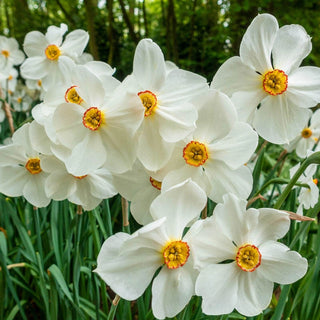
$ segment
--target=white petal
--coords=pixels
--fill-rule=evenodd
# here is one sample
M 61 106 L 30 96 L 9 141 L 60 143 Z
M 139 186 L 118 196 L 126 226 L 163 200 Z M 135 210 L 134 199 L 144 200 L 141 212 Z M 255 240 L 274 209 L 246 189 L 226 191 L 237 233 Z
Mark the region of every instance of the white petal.
M 111 197 L 118 193 L 115 188 L 112 181 L 112 177 L 111 173 L 107 170 L 103 168 L 99 168 L 93 172 L 87 177 L 88 182 L 90 185 L 90 189 L 91 193 L 94 197 L 102 199 L 106 199 Z
M 80 30 L 75 30 L 69 33 L 66 37 L 61 47 L 62 52 L 69 55 L 73 57 L 74 56 L 79 57 L 83 52 L 89 40 L 89 35 L 86 31 L 82 30 L 78 29 Z
M 44 207 L 48 205 L 50 203 L 51 199 L 47 197 L 46 193 L 45 192 L 45 180 L 46 176 L 47 175 L 42 172 L 29 178 L 23 189 L 23 195 L 26 199 L 29 202 L 33 205 L 37 207 Z
M 232 95 L 231 99 L 235 106 L 238 116 L 239 121 L 242 121 L 250 124 L 251 125 L 253 121 L 257 108 L 261 101 L 265 98 L 267 94 L 260 87 L 258 90 L 250 91 L 237 92 Z
M 261 75 L 260 75 L 242 61 L 238 55 L 229 59 L 225 62 L 222 65 L 214 76 L 210 87 L 216 89 L 220 90 L 230 96 L 235 92 L 242 91 L 258 91 L 261 87 Z
M 251 23 L 248 28 L 244 35 L 240 45 L 240 57 L 243 62 L 262 74 L 267 71 L 272 69 L 271 60 L 271 52 L 275 38 L 277 34 L 278 28 L 278 23 L 275 17 L 269 14 L 259 14 Z
M 238 279 L 239 283 L 238 294 L 238 299 L 237 303 L 235 307 L 240 313 L 246 316 L 253 316 L 257 315 L 267 308 L 271 301 L 273 289 L 273 285 L 272 281 L 267 280 L 259 275 L 257 271 L 251 272 L 246 272 L 241 270 L 240 275 Z
M 47 40 L 50 44 L 54 44 L 58 46 L 60 46 L 62 42 L 62 38 L 64 34 L 66 31 L 56 26 L 49 26 L 45 35 L 45 36 Z
M 264 277 L 272 282 L 276 282 L 282 284 L 287 284 L 292 283 L 298 280 L 304 276 L 307 270 L 308 266 L 307 260 L 304 258 L 302 258 L 300 254 L 294 251 L 290 251 L 288 247 L 281 243 L 273 241 L 268 241 L 259 247 L 260 252 L 262 257 L 261 264 L 257 270 Z
M 169 73 L 167 77 L 164 85 L 159 92 L 159 99 L 161 100 L 161 104 L 165 105 L 179 103 L 183 101 L 190 101 L 194 97 L 200 95 L 207 90 L 208 87 L 206 79 L 198 74 L 180 69 L 175 69 Z
M 52 173 L 51 173 L 46 180 L 45 185 L 45 190 L 48 197 L 53 199 L 56 200 L 63 200 L 68 198 L 71 194 L 75 192 L 76 188 L 76 186 L 73 180 L 75 179 L 72 176 L 66 172 L 57 171 Z
M 47 76 L 48 72 L 48 61 L 46 61 L 46 58 L 42 57 L 35 56 L 25 60 L 23 64 L 21 65 L 20 69 L 22 77 L 26 78 L 27 79 L 32 79 L 37 80 Z
M 320 88 L 319 90 L 320 82 L 320 68 L 314 67 L 300 67 L 291 73 L 288 78 L 288 92 L 287 96 L 290 103 L 296 106 L 303 108 L 309 108 L 314 106 L 320 102 Z
M 190 300 L 194 293 L 195 276 L 197 273 L 191 269 L 193 267 L 187 267 L 188 262 L 184 266 L 177 269 L 169 269 L 165 266 L 163 266 L 160 272 L 153 281 L 152 290 L 152 310 L 155 317 L 159 319 L 163 319 L 167 317 L 172 317 L 179 313 L 187 304 Z
M 72 152 L 70 156 L 67 160 L 65 164 L 69 172 L 75 176 L 79 176 L 86 175 L 87 173 L 97 169 L 103 165 L 106 159 L 106 152 L 102 143 L 101 138 L 98 132 L 89 132 L 82 141 L 77 144 L 72 150 Z
M 285 25 L 279 29 L 276 37 L 272 51 L 273 64 L 274 68 L 282 70 L 287 74 L 288 74 L 299 66 L 304 58 L 310 53 L 312 46 L 311 41 L 311 37 L 308 35 L 303 27 L 299 25 Z
M 190 221 L 199 216 L 207 201 L 206 193 L 195 183 L 189 179 L 184 182 L 161 193 L 151 204 L 150 211 L 154 219 L 159 219 L 163 217 L 167 217 L 167 224 L 166 224 L 168 235 L 171 237 L 181 238 L 184 229 Z
M 192 132 L 195 128 L 195 122 L 198 116 L 197 112 L 195 108 L 192 104 L 186 102 L 168 106 L 160 105 L 157 108 L 154 117 L 154 121 L 156 121 L 159 132 L 162 138 L 166 141 L 170 143 L 176 142 L 183 139 Z M 146 118 L 145 121 L 149 121 Z
M 155 272 L 160 267 L 158 256 L 156 252 L 149 249 L 140 249 L 127 252 L 123 255 L 119 255 L 119 250 L 125 241 L 130 241 L 130 235 L 122 233 L 117 233 L 109 238 L 104 242 L 97 259 L 98 264 L 96 271 L 100 276 L 111 288 L 115 292 L 121 297 L 127 300 L 134 300 L 141 296 L 151 281 Z
M 24 50 L 28 56 L 29 57 L 37 56 L 41 56 L 45 57 L 45 51 L 46 47 L 50 44 L 43 34 L 38 31 L 30 31 L 25 37 L 23 47 Z
M 316 142 L 312 137 L 310 138 L 304 138 L 300 136 L 299 139 L 300 137 L 299 141 L 296 146 L 296 153 L 299 157 L 304 158 L 307 156 L 307 152 L 311 150 L 313 150 L 312 149 Z
M 198 107 L 198 119 L 196 123 L 197 127 L 193 134 L 195 140 L 200 141 L 205 141 L 208 143 L 215 139 L 219 139 L 227 135 L 233 126 L 237 118 L 236 111 L 234 106 L 230 99 L 224 94 L 218 91 L 213 89 L 209 89 L 199 97 L 196 103 Z
M 158 45 L 150 39 L 142 39 L 137 45 L 134 57 L 133 68 L 133 74 L 137 79 L 141 87 L 145 90 L 149 90 L 157 94 L 157 92 L 163 84 L 166 74 L 164 57 L 162 52 Z
M 23 193 L 23 189 L 28 180 L 29 176 L 29 174 L 25 168 L 23 167 L 13 166 L 15 167 L 7 166 L 1 166 L 0 169 L 0 192 L 8 196 L 14 197 L 21 196 Z
M 212 315 L 218 315 L 231 313 L 236 305 L 238 298 L 238 279 L 239 271 L 234 262 L 227 264 L 213 264 L 209 265 L 201 271 L 197 279 L 195 288 L 196 294 L 202 297 L 202 309 L 205 314 Z
M 253 125 L 259 135 L 270 142 L 277 144 L 289 143 L 293 139 L 300 133 L 310 116 L 309 110 L 304 108 L 299 108 L 289 102 L 285 93 L 278 96 L 270 96 L 263 100 L 260 108 L 257 112 L 254 120 Z
M 223 195 L 229 192 L 234 194 L 243 199 L 247 198 L 251 192 L 253 180 L 251 171 L 248 167 L 244 165 L 237 169 L 233 170 L 222 162 L 217 160 L 215 161 L 207 161 L 206 163 L 205 172 L 208 177 L 211 184 L 211 189 L 208 195 L 209 198 L 216 202 L 221 202 Z
M 146 118 L 144 121 L 141 134 L 139 138 L 139 143 L 137 149 L 137 158 L 141 161 L 145 168 L 151 171 L 156 171 L 160 169 L 166 165 L 170 158 L 172 154 L 174 146 L 174 143 L 170 143 L 163 140 L 158 131 L 158 128 L 154 126 L 154 120 Z
M 238 168 L 249 160 L 256 148 L 258 143 L 258 137 L 255 131 L 247 124 L 240 122 L 236 122 L 229 134 L 222 139 L 212 143 L 209 147 L 209 151 L 210 157 L 213 161 L 218 160 L 222 161 L 233 169 L 237 169 Z

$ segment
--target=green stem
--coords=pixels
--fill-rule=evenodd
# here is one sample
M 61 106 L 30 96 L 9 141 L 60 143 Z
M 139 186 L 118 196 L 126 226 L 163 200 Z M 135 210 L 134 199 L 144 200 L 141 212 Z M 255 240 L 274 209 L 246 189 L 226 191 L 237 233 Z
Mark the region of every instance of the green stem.
M 286 285 L 282 287 L 281 294 L 277 305 L 274 313 L 271 319 L 272 320 L 280 320 L 282 317 L 286 302 L 291 288 L 291 283 L 290 285 Z
M 289 182 L 287 186 L 279 197 L 277 201 L 274 206 L 275 209 L 280 209 L 281 206 L 296 183 L 298 179 L 310 164 L 320 164 L 320 151 L 313 153 L 312 155 L 305 159 L 305 160 Z

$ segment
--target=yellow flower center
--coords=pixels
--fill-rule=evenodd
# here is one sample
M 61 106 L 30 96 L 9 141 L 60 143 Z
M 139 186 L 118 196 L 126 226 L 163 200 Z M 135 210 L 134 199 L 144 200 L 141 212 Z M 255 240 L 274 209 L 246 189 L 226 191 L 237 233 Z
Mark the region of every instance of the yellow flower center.
M 185 159 L 186 163 L 193 166 L 197 166 L 197 167 L 204 164 L 208 158 L 208 152 L 206 146 L 202 143 L 195 141 L 191 141 L 191 142 L 187 144 L 183 150 L 183 158 Z
M 95 107 L 92 107 L 88 109 L 84 113 L 82 121 L 84 126 L 89 129 L 93 131 L 94 131 L 98 130 L 102 123 L 104 123 L 104 114 L 99 109 Z
M 72 176 L 75 178 L 79 180 L 81 180 L 87 177 L 87 175 L 83 175 L 81 176 Z
M 37 83 L 40 88 L 42 85 L 42 81 L 40 80 L 38 80 Z
M 151 179 L 149 179 L 152 186 L 157 189 L 160 190 L 161 190 L 162 182 L 156 180 L 151 177 L 149 178 Z
M 147 91 L 139 92 L 138 94 L 145 109 L 145 111 L 144 116 L 147 117 L 153 114 L 154 114 L 155 110 L 157 106 L 157 98 L 155 94 L 150 91 L 146 90 Z
M 22 102 L 22 98 L 20 96 L 18 99 L 17 97 L 17 102 L 20 103 Z
M 72 87 L 68 88 L 65 94 L 65 98 L 66 102 L 71 103 L 77 104 L 81 104 L 81 103 L 83 100 L 79 95 L 77 91 L 76 90 L 77 86 L 70 86 Z
M 10 52 L 7 50 L 3 50 L 2 49 L 1 54 L 7 58 L 10 56 Z
M 9 75 L 8 79 L 9 81 L 13 79 L 13 76 L 11 75 Z
M 53 61 L 57 61 L 58 60 L 60 55 L 61 55 L 61 51 L 60 51 L 59 47 L 53 44 L 46 47 L 48 48 L 45 49 L 45 53 L 48 59 Z
M 32 174 L 37 174 L 41 172 L 42 170 L 40 164 L 40 159 L 38 158 L 30 158 L 27 162 L 25 166 L 28 171 Z
M 312 130 L 309 128 L 305 128 L 301 131 L 301 135 L 303 138 L 307 138 L 306 139 L 311 137 L 312 135 Z
M 261 263 L 261 255 L 257 247 L 253 245 L 247 244 L 239 248 L 236 256 L 236 260 L 237 264 L 243 271 L 250 272 L 254 271 Z
M 263 76 L 263 90 L 273 96 L 281 94 L 286 91 L 288 83 L 288 77 L 282 70 L 276 69 L 265 73 Z
M 317 185 L 318 183 L 318 179 L 316 177 L 314 180 L 313 178 L 313 183 Z
M 164 262 L 170 270 L 171 269 L 175 269 L 180 267 L 184 265 L 187 261 L 190 253 L 190 249 L 187 243 L 182 241 L 171 241 L 163 248 L 162 253 L 164 258 Z

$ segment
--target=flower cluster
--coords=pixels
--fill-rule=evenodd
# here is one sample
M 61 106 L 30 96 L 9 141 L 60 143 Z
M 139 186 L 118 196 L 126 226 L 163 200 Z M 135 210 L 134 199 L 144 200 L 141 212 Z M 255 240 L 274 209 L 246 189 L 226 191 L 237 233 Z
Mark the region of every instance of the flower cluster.
M 9 103 L 19 112 L 29 110 L 30 104 L 22 90 L 10 95 L 15 89 L 9 86 L 9 80 L 16 79 L 18 73 L 12 66 L 23 63 L 19 69 L 30 88 L 41 88 L 40 101 L 31 111 L 34 120 L 20 127 L 13 135 L 11 144 L 0 147 L 0 192 L 10 197 L 23 196 L 36 207 L 47 206 L 51 200 L 67 200 L 91 211 L 104 199 L 108 199 L 118 193 L 131 202 L 131 214 L 142 227 L 133 234 L 117 233 L 108 238 L 103 245 L 99 254 L 95 271 L 118 295 L 128 300 L 138 299 L 152 281 L 152 311 L 158 319 L 175 316 L 186 306 L 193 295 L 201 296 L 203 312 L 210 315 L 230 313 L 234 309 L 248 317 L 261 313 L 270 303 L 274 283 L 287 284 L 299 280 L 307 272 L 307 260 L 277 240 L 285 236 L 290 226 L 289 214 L 280 210 L 265 208 L 245 210 L 253 183 L 252 171 L 247 164 L 252 160 L 260 136 L 271 143 L 283 145 L 303 158 L 316 149 L 320 131 L 319 112 L 312 113 L 311 108 L 320 102 L 320 69 L 315 67 L 298 67 L 311 50 L 311 40 L 302 26 L 290 25 L 279 28 L 276 18 L 268 14 L 261 14 L 254 19 L 246 31 L 240 46 L 240 56 L 231 58 L 222 65 L 209 85 L 202 76 L 181 69 L 166 60 L 159 46 L 150 39 L 140 40 L 135 52 L 132 73 L 121 82 L 113 76 L 115 70 L 105 63 L 96 61 L 83 52 L 90 36 L 83 30 L 72 31 L 64 38 L 68 26 L 50 26 L 45 35 L 37 31 L 27 33 L 24 43 L 26 60 L 13 39 L 0 38 L 0 65 Z M 308 181 L 299 180 L 308 187 L 300 196 L 299 214 L 317 202 L 319 191 L 311 176 L 316 169 L 306 175 Z M 210 218 L 199 220 L 201 211 L 205 210 L 208 198 L 217 204 Z

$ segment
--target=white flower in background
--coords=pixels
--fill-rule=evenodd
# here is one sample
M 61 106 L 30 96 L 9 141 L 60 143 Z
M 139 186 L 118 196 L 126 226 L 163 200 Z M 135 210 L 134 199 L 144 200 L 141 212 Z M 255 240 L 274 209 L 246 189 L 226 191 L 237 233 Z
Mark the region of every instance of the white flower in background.
M 4 71 L 2 70 L 7 70 L 11 69 L 14 65 L 18 65 L 22 63 L 24 61 L 25 57 L 24 53 L 20 50 L 19 49 L 19 45 L 16 39 L 12 38 L 8 38 L 4 36 L 0 36 L 0 69 L 2 73 Z
M 7 74 L 3 75 L 0 74 L 0 87 L 5 90 L 10 94 L 11 94 L 15 91 L 17 83 L 18 72 L 16 68 L 12 67 L 13 68 L 9 69 Z
M 197 222 L 197 236 L 192 238 L 191 246 L 195 257 L 195 266 L 199 268 L 200 273 L 196 283 L 196 294 L 202 297 L 202 309 L 204 313 L 211 315 L 229 314 L 235 309 L 242 314 L 249 317 L 257 315 L 267 308 L 271 301 L 274 283 L 287 284 L 295 282 L 305 275 L 308 266 L 306 259 L 301 257 L 299 253 L 292 251 L 284 244 L 277 242 L 278 239 L 283 237 L 289 230 L 290 220 L 286 213 L 276 210 L 267 208 L 246 210 L 246 201 L 240 199 L 229 193 L 224 199 L 224 203 L 216 206 L 212 217 Z
M 34 122 L 32 124 L 28 123 L 19 128 L 14 134 L 12 138 L 12 144 L 6 146 L 0 147 L 0 192 L 10 197 L 24 196 L 28 202 L 38 207 L 44 207 L 48 205 L 50 201 L 45 192 L 45 181 L 48 175 L 48 174 L 43 171 L 41 166 L 44 156 L 35 149 L 35 145 L 30 136 L 31 127 L 38 125 Z
M 162 186 L 166 189 L 189 178 L 190 178 L 205 190 L 209 198 L 216 202 L 221 202 L 224 194 L 232 192 L 244 198 L 248 197 L 252 188 L 252 175 L 250 169 L 243 165 L 250 159 L 255 150 L 258 142 L 258 136 L 248 124 L 239 122 L 238 123 L 235 109 L 230 99 L 224 94 L 216 90 L 208 89 L 201 97 L 197 99 L 197 106 L 199 115 L 194 132 L 187 138 L 177 143 L 172 157 L 167 166 L 157 172 L 153 178 L 163 179 Z
M 124 233 L 118 233 L 105 240 L 97 259 L 97 269 L 95 270 L 106 283 L 121 297 L 127 300 L 134 300 L 141 296 L 152 280 L 157 270 L 161 268 L 159 273 L 155 276 L 152 286 L 152 310 L 155 317 L 161 319 L 174 316 L 184 308 L 194 294 L 194 285 L 198 273 L 193 267 L 193 253 L 190 249 L 189 242 L 193 238 L 192 227 L 183 237 L 183 232 L 188 223 L 197 217 L 205 205 L 207 198 L 203 191 L 195 184 L 189 180 L 161 194 L 151 205 L 151 213 L 155 221 L 143 227 L 131 235 Z
M 75 88 L 87 87 L 87 74 L 90 72 L 96 76 L 101 81 L 100 88 L 102 83 L 105 90 L 105 95 L 104 99 L 106 103 L 110 99 L 120 82 L 112 76 L 115 70 L 105 63 L 96 61 L 92 61 L 82 66 L 75 66 L 72 70 L 71 75 L 69 80 L 48 89 L 43 98 L 44 102 L 37 105 L 32 109 L 32 115 L 37 122 L 45 127 L 46 132 L 51 140 L 55 143 L 59 143 L 56 137 L 56 133 L 53 124 L 53 115 L 59 105 L 66 102 L 78 104 L 83 102 L 78 95 Z
M 148 170 L 155 171 L 163 167 L 168 161 L 171 156 L 175 143 L 184 138 L 194 130 L 197 117 L 197 112 L 194 106 L 189 101 L 207 89 L 206 79 L 196 74 L 173 67 L 168 68 L 164 59 L 161 49 L 150 39 L 143 39 L 138 44 L 135 53 L 133 65 L 133 73 L 126 78 L 123 82 L 126 91 L 134 96 L 134 106 L 140 106 L 140 112 L 144 115 L 144 119 L 139 131 L 139 137 L 137 149 L 137 157 Z
M 320 109 L 319 109 L 313 113 L 310 120 L 310 125 L 306 125 L 301 131 L 299 135 L 287 145 L 283 146 L 290 152 L 295 150 L 297 155 L 302 158 L 305 158 L 310 151 L 314 148 L 315 144 L 317 144 L 320 137 Z M 317 151 L 318 145 L 314 151 Z
M 297 209 L 297 214 L 303 215 L 303 209 L 307 209 L 312 208 L 316 205 L 319 199 L 319 189 L 317 185 L 318 183 L 318 179 L 313 177 L 315 175 L 317 168 L 317 164 L 310 164 L 307 168 L 299 178 L 297 182 L 302 184 L 306 184 L 309 186 L 308 188 L 302 187 L 299 193 L 298 198 L 299 205 Z M 299 163 L 290 169 L 290 178 L 292 178 L 301 165 Z M 308 152 L 307 156 L 310 156 L 311 152 Z
M 74 60 L 81 56 L 89 40 L 89 36 L 87 32 L 83 30 L 74 30 L 67 35 L 63 42 L 63 35 L 67 32 L 67 27 L 65 24 L 61 24 L 60 28 L 55 26 L 51 26 L 47 29 L 47 33 L 44 35 L 38 31 L 29 32 L 26 36 L 24 42 L 24 49 L 28 57 L 21 66 L 21 74 L 25 79 L 41 80 L 43 88 L 46 90 L 57 83 L 66 81 L 70 76 L 72 68 L 75 64 Z
M 135 220 L 141 225 L 145 225 L 153 221 L 153 219 L 150 213 L 150 206 L 152 202 L 161 192 L 161 182 L 153 178 L 151 172 L 147 172 L 140 162 L 137 160 L 134 164 L 132 170 L 126 172 L 122 174 L 114 175 L 114 184 L 117 190 L 123 197 L 131 202 L 130 206 L 130 210 Z
M 76 176 L 81 176 L 86 174 L 105 165 L 112 173 L 121 173 L 131 169 L 136 157 L 136 148 L 134 140 L 134 136 L 141 122 L 143 117 L 138 106 L 134 108 L 131 102 L 135 97 L 129 95 L 125 93 L 121 85 L 116 88 L 111 96 L 106 101 L 106 93 L 100 80 L 83 66 L 78 66 L 79 77 L 78 78 L 80 85 L 71 87 L 64 94 L 66 102 L 59 105 L 53 115 L 53 125 L 57 139 L 64 146 L 72 150 L 71 154 L 65 161 L 66 166 L 68 171 Z M 62 98 L 60 94 L 56 98 L 58 99 Z M 53 96 L 55 91 L 50 91 Z
M 63 162 L 53 157 L 43 161 L 42 166 L 43 170 L 49 174 L 45 184 L 45 190 L 48 197 L 54 200 L 62 200 L 67 199 L 71 202 L 82 206 L 84 210 L 92 210 L 99 205 L 102 200 L 114 196 L 117 192 L 112 183 L 112 175 L 107 169 L 103 168 L 98 169 L 81 176 L 72 176 L 67 170 Z
M 32 98 L 26 93 L 24 89 L 20 89 L 22 90 L 16 90 L 10 98 L 10 102 L 12 105 L 15 111 L 21 112 L 25 112 L 30 110 L 31 108 Z
M 240 120 L 251 123 L 261 137 L 275 144 L 288 143 L 297 136 L 309 119 L 309 113 L 308 108 L 315 106 L 320 100 L 320 69 L 316 67 L 299 67 L 302 61 L 311 51 L 311 39 L 301 25 L 286 25 L 279 29 L 277 20 L 271 14 L 261 14 L 254 19 L 248 28 L 242 40 L 240 47 L 240 56 L 230 58 L 222 65 L 214 77 L 211 86 L 224 92 L 231 96 L 236 106 Z

